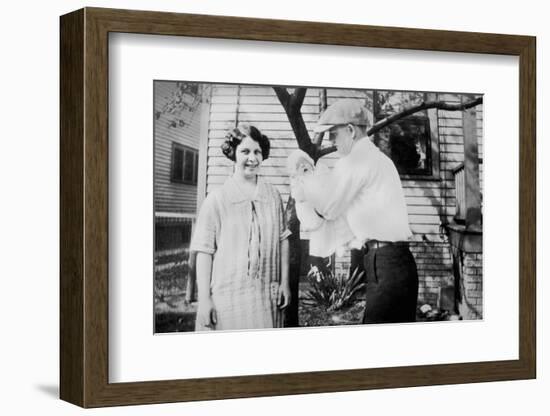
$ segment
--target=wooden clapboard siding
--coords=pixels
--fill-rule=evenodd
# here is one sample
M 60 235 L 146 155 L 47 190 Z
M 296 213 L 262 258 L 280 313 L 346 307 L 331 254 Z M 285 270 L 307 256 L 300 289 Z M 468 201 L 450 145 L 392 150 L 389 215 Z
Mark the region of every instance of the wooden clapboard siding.
M 293 138 L 292 132 L 289 121 L 283 117 L 279 117 L 281 120 L 268 120 L 239 113 L 239 122 L 248 122 L 254 125 L 270 138 L 277 138 L 277 136 L 281 136 L 281 132 L 283 132 L 290 135 L 283 138 Z M 235 120 L 234 119 L 220 120 L 212 120 L 210 127 L 213 130 L 220 130 L 225 132 L 235 126 Z M 315 125 L 315 120 L 309 121 L 306 117 L 305 123 L 311 134 Z M 215 117 L 215 115 L 211 115 L 211 117 Z
M 411 177 L 403 178 L 402 183 L 408 210 L 410 226 L 412 231 L 411 250 L 416 259 L 421 283 L 419 301 L 435 304 L 440 288 L 453 282 L 450 248 L 440 225 L 451 222 L 456 211 L 455 189 L 453 169 L 464 160 L 464 144 L 461 112 L 430 110 L 429 118 L 436 155 L 432 155 L 436 164 L 433 177 L 418 179 Z M 271 139 L 271 156 L 262 166 L 261 175 L 278 189 L 285 203 L 289 196 L 289 180 L 286 173 L 286 158 L 298 146 L 285 113 L 272 88 L 266 87 L 217 85 L 212 88 L 210 120 L 208 128 L 208 135 L 206 193 L 221 186 L 233 170 L 233 164 L 224 157 L 220 148 L 227 130 L 234 127 L 237 120 L 251 122 Z M 312 130 L 319 115 L 321 106 L 320 89 L 308 89 L 302 110 L 307 127 L 313 137 Z M 340 98 L 353 98 L 372 102 L 373 90 L 362 90 L 328 89 L 326 97 L 328 105 Z M 457 104 L 472 97 L 458 94 L 432 94 L 428 98 Z M 478 106 L 476 112 L 479 140 L 479 153 L 481 158 L 483 147 L 483 117 L 482 106 Z M 336 273 L 346 273 L 349 266 L 349 252 L 336 260 Z M 330 167 L 338 158 L 337 154 L 331 154 L 318 161 Z
M 211 101 L 213 105 L 220 104 L 235 104 L 239 101 L 243 105 L 257 104 L 266 105 L 280 105 L 279 99 L 275 96 L 240 96 L 240 100 L 237 100 L 237 95 L 236 94 L 232 95 L 219 95 L 213 96 Z M 318 106 L 318 98 L 310 96 L 304 99 L 304 107 L 310 105 Z
M 161 113 L 159 118 L 155 116 L 155 138 L 154 142 L 155 156 L 154 168 L 155 182 L 155 212 L 186 213 L 192 214 L 196 213 L 197 197 L 197 186 L 187 184 L 171 182 L 172 147 L 174 142 L 198 150 L 200 134 L 200 105 L 195 112 L 186 111 L 176 114 Z M 175 90 L 177 83 L 168 81 L 155 81 L 154 90 L 155 113 L 160 112 Z M 184 126 L 172 127 L 171 123 L 173 119 L 183 120 Z

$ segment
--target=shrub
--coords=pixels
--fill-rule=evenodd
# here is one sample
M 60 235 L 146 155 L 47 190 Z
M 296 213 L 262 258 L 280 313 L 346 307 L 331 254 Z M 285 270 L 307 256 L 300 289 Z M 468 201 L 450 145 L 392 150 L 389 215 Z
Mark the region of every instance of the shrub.
M 329 312 L 336 311 L 351 305 L 356 299 L 360 292 L 365 286 L 363 279 L 364 272 L 359 272 L 357 268 L 351 276 L 336 276 L 329 270 L 323 272 L 316 266 L 312 266 L 309 271 L 307 277 L 310 287 L 306 292 L 303 301 L 307 304 L 325 307 Z

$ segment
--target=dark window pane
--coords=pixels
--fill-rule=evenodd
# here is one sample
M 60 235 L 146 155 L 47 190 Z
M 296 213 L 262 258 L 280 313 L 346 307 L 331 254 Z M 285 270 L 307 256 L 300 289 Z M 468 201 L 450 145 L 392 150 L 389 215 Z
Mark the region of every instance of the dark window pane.
M 172 179 L 176 181 L 183 181 L 183 165 L 184 153 L 183 149 L 176 147 L 173 148 L 172 169 Z
M 194 152 L 190 150 L 186 150 L 185 152 L 184 169 L 184 181 L 189 182 L 193 182 L 194 166 Z
M 198 163 L 199 165 L 198 158 L 198 152 L 195 152 L 195 156 L 194 161 L 195 165 L 194 166 L 194 177 L 193 182 L 196 184 L 198 181 Z
M 431 167 L 430 137 L 429 120 L 423 117 L 416 117 L 412 116 L 397 121 L 377 133 L 374 142 L 381 150 L 393 160 L 399 172 L 406 174 L 415 174 L 428 175 L 432 174 Z
M 401 174 L 432 175 L 432 170 L 429 120 L 426 113 L 422 111 L 393 123 L 375 134 L 374 142 L 386 155 L 392 159 Z M 424 93 L 387 91 L 376 91 L 374 100 L 375 122 L 410 107 L 421 103 L 424 99 Z

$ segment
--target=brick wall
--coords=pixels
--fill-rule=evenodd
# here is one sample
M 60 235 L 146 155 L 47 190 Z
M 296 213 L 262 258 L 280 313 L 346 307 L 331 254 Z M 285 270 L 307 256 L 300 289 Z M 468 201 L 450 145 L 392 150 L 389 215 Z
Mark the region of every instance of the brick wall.
M 482 273 L 482 253 L 472 253 L 462 252 L 462 265 L 460 287 L 460 291 L 459 312 L 463 319 L 482 319 L 483 315 L 483 299 L 482 288 L 483 284 Z

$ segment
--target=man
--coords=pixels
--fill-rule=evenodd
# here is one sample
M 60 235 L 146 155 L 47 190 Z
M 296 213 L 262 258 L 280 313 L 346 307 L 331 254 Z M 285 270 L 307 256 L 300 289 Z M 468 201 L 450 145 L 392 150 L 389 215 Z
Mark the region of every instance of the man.
M 367 286 L 366 291 L 366 306 L 363 323 L 415 322 L 418 290 L 418 278 L 416 264 L 406 241 L 411 237 L 406 204 L 399 175 L 393 162 L 373 144 L 367 135 L 368 122 L 367 111 L 359 100 L 345 100 L 335 101 L 321 116 L 315 128 L 316 133 L 328 133 L 330 141 L 335 145 L 341 157 L 333 169 L 319 185 L 312 184 L 303 187 L 302 197 L 313 206 L 318 215 L 326 221 L 337 221 L 343 216 L 353 235 L 348 245 L 352 246 L 359 241 L 363 246 Z

